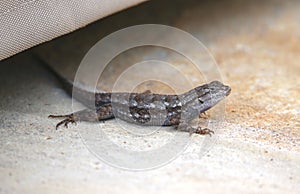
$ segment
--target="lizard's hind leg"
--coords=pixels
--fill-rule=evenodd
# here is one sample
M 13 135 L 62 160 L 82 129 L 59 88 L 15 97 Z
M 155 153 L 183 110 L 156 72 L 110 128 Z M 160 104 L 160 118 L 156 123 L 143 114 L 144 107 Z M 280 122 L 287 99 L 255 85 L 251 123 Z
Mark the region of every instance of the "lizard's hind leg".
M 69 123 L 75 123 L 75 125 L 77 121 L 88 121 L 92 122 L 105 120 L 109 119 L 114 118 L 114 117 L 110 103 L 105 105 L 105 104 L 98 107 L 97 110 L 87 109 L 86 109 L 69 114 L 63 115 L 49 115 L 48 118 L 65 118 L 65 119 L 61 121 L 56 125 L 56 129 L 58 129 L 59 126 L 64 125 L 67 129 Z
M 66 115 L 49 115 L 48 118 L 65 118 L 65 119 L 58 123 L 57 122 L 56 129 L 57 130 L 59 126 L 64 124 L 66 128 L 68 128 L 68 124 L 71 123 L 75 123 L 76 125 L 76 121 L 78 121 L 74 115 L 74 113 Z

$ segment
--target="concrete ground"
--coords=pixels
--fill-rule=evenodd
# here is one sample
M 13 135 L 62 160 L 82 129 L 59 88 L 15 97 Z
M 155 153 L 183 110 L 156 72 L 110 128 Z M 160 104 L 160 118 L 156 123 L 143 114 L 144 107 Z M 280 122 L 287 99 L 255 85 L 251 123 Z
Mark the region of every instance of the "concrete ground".
M 300 71 L 300 23 L 300 1 L 233 1 L 152 1 L 108 17 L 83 29 L 0 62 L 0 108 L 0 193 L 90 193 L 94 192 L 109 193 L 186 193 L 299 193 L 300 177 L 300 81 L 299 77 Z M 47 119 L 48 114 L 67 113 L 84 108 L 79 102 L 75 101 L 63 90 L 57 78 L 36 59 L 37 55 L 50 65 L 60 74 L 71 79 L 75 74 L 80 61 L 89 48 L 100 39 L 110 33 L 128 26 L 144 23 L 159 23 L 173 26 L 188 32 L 200 40 L 209 50 L 215 58 L 224 83 L 231 86 L 232 92 L 225 102 L 216 107 L 206 115 L 204 121 L 211 121 L 210 126 L 217 132 L 212 137 L 177 133 L 171 128 L 160 129 L 136 126 L 115 120 L 98 123 L 81 122 L 66 129 L 55 130 L 55 125 L 59 120 Z M 112 61 L 97 87 L 105 90 L 109 90 L 127 67 L 143 59 L 154 58 L 167 61 L 190 77 L 194 86 L 203 83 L 204 77 L 196 77 L 190 67 L 191 62 L 165 49 L 144 47 L 126 51 Z M 168 86 L 155 82 L 149 82 L 136 88 L 138 92 L 149 88 L 154 92 L 168 93 L 173 91 Z M 165 75 L 166 79 L 174 79 L 175 73 L 163 68 L 157 74 Z M 140 71 L 134 71 L 132 79 L 143 76 Z M 161 150 L 170 141 L 171 149 Z M 183 85 L 179 89 L 186 90 L 191 88 Z M 103 141 L 103 132 L 110 141 Z M 119 43 L 110 45 L 117 48 Z

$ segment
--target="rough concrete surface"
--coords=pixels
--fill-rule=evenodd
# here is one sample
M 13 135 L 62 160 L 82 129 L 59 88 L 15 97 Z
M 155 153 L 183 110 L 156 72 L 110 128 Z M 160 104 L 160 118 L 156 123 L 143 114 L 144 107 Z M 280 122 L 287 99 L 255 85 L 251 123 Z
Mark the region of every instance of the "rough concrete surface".
M 216 193 L 299 193 L 300 177 L 300 81 L 299 77 L 300 71 L 300 23 L 300 1 L 222 1 L 151 1 L 109 17 L 88 26 L 86 28 L 0 62 L 0 97 L 0 122 L 0 193 L 96 193 Z M 207 119 L 214 118 L 215 113 L 224 108 L 224 120 L 211 120 L 217 123 L 216 133 L 213 137 L 176 133 L 171 127 L 159 130 L 137 126 L 113 120 L 102 123 L 81 122 L 66 129 L 54 130 L 58 120 L 47 119 L 48 114 L 65 114 L 84 107 L 75 100 L 72 108 L 72 99 L 62 88 L 56 77 L 36 60 L 37 56 L 55 68 L 57 72 L 71 79 L 75 74 L 78 65 L 87 50 L 100 39 L 110 33 L 127 26 L 145 23 L 159 23 L 174 26 L 190 33 L 204 43 L 215 58 L 222 76 L 222 81 L 231 86 L 232 92 L 225 102 L 206 114 Z M 131 156 L 127 158 L 122 155 L 108 155 L 116 152 L 110 144 L 105 144 L 100 155 L 90 142 L 96 142 L 101 131 L 105 132 L 114 143 L 119 145 L 125 150 L 146 151 L 158 148 L 172 137 L 178 137 L 176 145 L 181 145 L 181 141 L 190 138 L 189 145 L 167 163 L 151 170 L 126 170 L 114 167 L 103 160 L 102 152 L 117 160 L 114 164 L 142 165 Z M 205 78 L 194 79 L 194 71 L 190 67 L 191 62 L 165 49 L 144 47 L 126 51 L 114 59 L 97 87 L 101 89 L 108 90 L 112 88 L 112 82 L 116 80 L 129 65 L 141 60 L 150 58 L 163 59 L 171 63 L 191 78 L 192 85 L 202 84 Z M 155 82 L 146 82 L 135 89 L 141 92 L 148 88 L 155 92 L 170 93 L 174 92 L 169 86 Z M 151 135 L 141 138 L 129 136 L 128 131 L 118 129 L 119 124 L 125 128 L 144 133 L 151 129 Z M 176 75 L 162 68 L 160 73 L 173 79 Z M 156 157 L 170 156 L 174 150 L 170 150 Z M 137 71 L 132 78 L 144 76 Z M 183 85 L 179 87 L 183 90 L 191 89 Z M 144 159 L 150 162 L 156 155 Z

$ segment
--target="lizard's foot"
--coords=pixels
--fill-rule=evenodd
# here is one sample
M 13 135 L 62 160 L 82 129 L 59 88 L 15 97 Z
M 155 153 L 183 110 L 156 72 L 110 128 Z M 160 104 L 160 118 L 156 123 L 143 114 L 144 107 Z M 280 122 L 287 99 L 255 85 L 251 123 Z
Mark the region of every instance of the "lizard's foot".
M 192 133 L 194 133 L 202 135 L 207 135 L 212 136 L 213 133 L 214 135 L 214 131 L 207 128 L 205 128 L 197 127 L 196 129 L 195 127 L 193 131 L 192 129 Z M 191 135 L 191 132 L 190 133 Z
M 181 125 L 175 126 L 178 130 L 183 131 L 189 132 L 190 135 L 194 134 L 193 133 L 201 135 L 207 135 L 212 136 L 213 133 L 214 135 L 214 131 L 207 128 L 202 128 L 199 126 L 196 127 L 188 125 L 189 124 L 184 123 Z
M 75 123 L 76 125 L 76 116 L 75 118 L 74 114 L 71 114 L 67 115 L 49 115 L 48 118 L 67 118 L 63 120 L 56 125 L 56 130 L 57 130 L 59 126 L 63 125 L 67 128 L 68 128 L 68 124 L 71 123 Z

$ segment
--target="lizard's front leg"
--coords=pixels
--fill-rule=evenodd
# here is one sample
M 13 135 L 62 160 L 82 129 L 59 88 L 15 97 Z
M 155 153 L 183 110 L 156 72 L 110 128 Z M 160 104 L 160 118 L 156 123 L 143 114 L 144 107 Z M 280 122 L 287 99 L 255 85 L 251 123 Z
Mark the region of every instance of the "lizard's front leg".
M 195 127 L 190 124 L 190 122 L 183 120 L 182 121 L 181 115 L 177 114 L 178 115 L 175 115 L 171 118 L 169 119 L 169 123 L 176 129 L 180 131 L 189 132 L 190 134 L 190 135 L 194 133 L 202 135 L 209 135 L 211 136 L 215 132 L 207 128 L 202 128 L 201 126 L 197 126 Z

